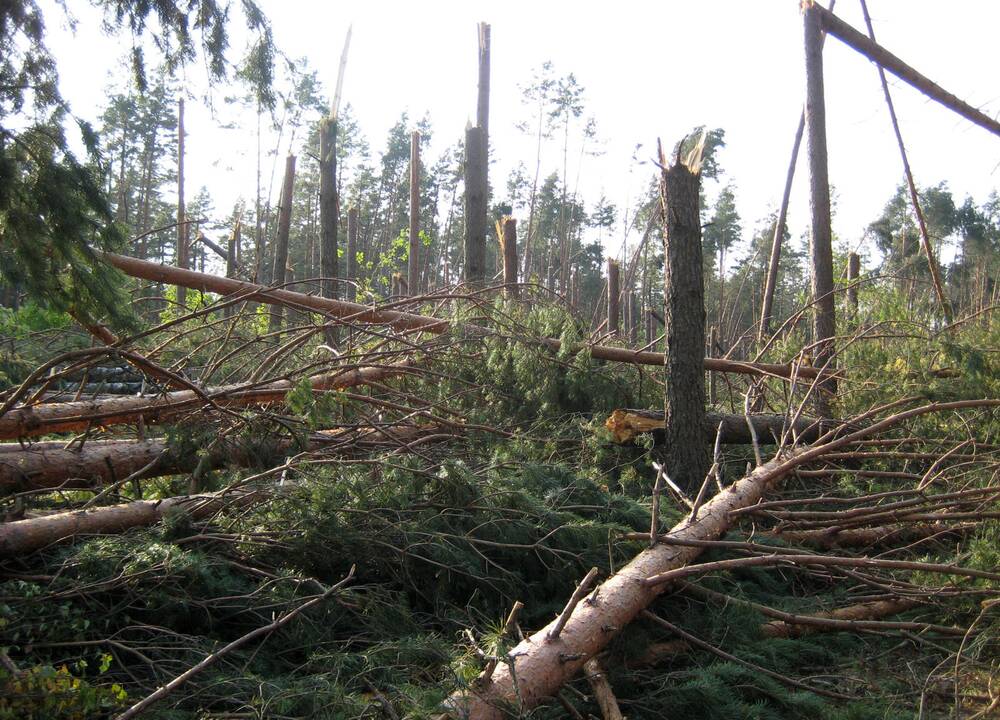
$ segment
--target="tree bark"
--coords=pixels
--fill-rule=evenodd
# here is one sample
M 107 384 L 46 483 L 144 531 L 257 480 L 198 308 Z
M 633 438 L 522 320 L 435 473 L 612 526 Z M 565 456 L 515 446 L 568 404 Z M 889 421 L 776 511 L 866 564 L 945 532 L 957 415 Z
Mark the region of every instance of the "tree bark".
M 296 160 L 294 155 L 288 154 L 286 161 L 279 210 L 278 224 L 275 245 L 272 277 L 274 284 L 284 287 L 288 281 L 288 250 Z M 269 330 L 273 332 L 280 329 L 283 323 L 284 306 L 278 304 L 272 312 L 270 317 Z
M 473 287 L 481 287 L 485 281 L 485 258 L 487 202 L 487 190 L 486 186 L 487 170 L 485 135 L 482 128 L 474 127 L 466 129 L 465 204 L 465 256 L 464 281 Z
M 338 240 L 337 235 L 339 208 L 336 180 L 336 160 L 337 124 L 334 119 L 328 117 L 320 125 L 320 205 L 320 247 L 321 293 L 324 298 L 333 299 L 337 297 L 336 279 L 338 272 Z M 335 345 L 337 340 L 335 330 L 331 327 L 325 334 L 326 344 Z
M 608 282 L 607 327 L 607 331 L 617 338 L 620 332 L 620 271 L 618 262 L 610 257 L 607 262 Z
M 352 207 L 348 210 L 347 225 L 347 246 L 346 250 L 347 256 L 347 299 L 352 302 L 356 300 L 357 294 L 357 258 L 358 236 L 358 227 L 359 215 L 357 207 Z
M 709 445 L 706 441 L 706 397 L 703 359 L 705 344 L 705 317 L 703 268 L 699 202 L 700 179 L 698 167 L 690 168 L 679 160 L 661 172 L 661 194 L 664 234 L 664 281 L 666 344 L 664 363 L 666 372 L 664 470 L 680 487 L 699 488 L 710 467 Z
M 515 298 L 519 297 L 518 274 L 517 239 L 517 227 L 516 220 L 511 217 L 505 217 L 502 222 L 502 235 L 503 271 L 505 292 L 508 297 Z
M 182 269 L 187 269 L 189 265 L 188 256 L 188 227 L 186 219 L 185 196 L 185 175 L 184 164 L 185 148 L 184 99 L 182 96 L 178 102 L 178 122 L 177 131 L 178 135 L 177 158 L 177 188 L 178 192 L 177 213 L 176 265 Z M 182 311 L 186 306 L 186 288 L 178 285 L 176 293 L 176 300 Z
M 420 295 L 420 239 L 419 235 L 420 219 L 420 156 L 419 152 L 420 138 L 420 133 L 415 131 L 411 134 L 410 161 L 410 172 L 409 245 L 407 282 L 410 295 Z
M 848 257 L 847 281 L 848 285 L 847 291 L 848 309 L 851 321 L 856 321 L 858 310 L 858 290 L 856 285 L 860 272 L 860 258 L 858 254 L 851 252 Z
M 147 424 L 158 423 L 204 406 L 207 398 L 213 403 L 222 407 L 240 407 L 257 404 L 271 404 L 281 402 L 295 384 L 286 379 L 254 388 L 235 385 L 206 389 L 202 394 L 189 390 L 168 393 L 154 397 L 125 397 L 102 400 L 44 404 L 12 409 L 0 417 L 0 439 L 10 439 L 59 432 L 81 431 L 93 426 L 103 426 L 135 422 L 141 419 Z M 309 378 L 314 390 L 328 390 L 356 386 L 403 374 L 412 367 L 408 362 L 382 367 L 372 367 L 329 373 Z
M 832 254 L 832 237 L 823 73 L 821 8 L 810 1 L 803 12 L 806 67 L 806 107 L 805 111 L 810 175 L 811 241 L 813 320 L 814 366 L 834 368 L 834 348 L 833 342 L 836 331 Z M 824 415 L 829 413 L 829 399 L 836 391 L 836 383 L 832 376 L 819 384 L 820 391 L 816 401 L 818 413 Z

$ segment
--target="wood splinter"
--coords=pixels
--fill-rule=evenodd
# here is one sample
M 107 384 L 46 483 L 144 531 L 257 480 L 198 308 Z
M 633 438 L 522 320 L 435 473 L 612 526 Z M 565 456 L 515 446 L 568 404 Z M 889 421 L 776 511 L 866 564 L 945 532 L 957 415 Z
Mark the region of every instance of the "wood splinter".
M 587 593 L 587 591 L 599 572 L 596 567 L 592 567 L 588 573 L 578 586 L 552 628 L 547 634 L 547 640 L 552 641 L 558 638 L 562 630 L 570 618 L 575 608 Z

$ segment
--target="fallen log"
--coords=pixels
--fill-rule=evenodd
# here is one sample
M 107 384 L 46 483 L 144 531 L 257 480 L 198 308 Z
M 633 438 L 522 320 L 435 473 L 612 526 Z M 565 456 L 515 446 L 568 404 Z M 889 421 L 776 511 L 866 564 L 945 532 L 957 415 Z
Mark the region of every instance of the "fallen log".
M 66 443 L 37 443 L 23 448 L 16 444 L 0 445 L 0 496 L 15 492 L 38 490 L 90 488 L 117 482 L 129 477 L 140 479 L 191 472 L 201 463 L 204 470 L 225 466 L 244 467 L 254 464 L 257 455 L 238 445 L 226 443 L 213 450 L 206 459 L 196 455 L 171 452 L 166 441 L 162 439 L 149 440 L 89 441 L 81 448 L 66 448 Z M 346 431 L 319 431 L 309 436 L 303 446 L 290 439 L 281 440 L 268 449 L 280 454 L 292 450 L 315 450 L 338 442 L 360 451 L 370 446 L 372 433 L 378 434 L 377 429 L 366 429 L 362 434 Z M 392 427 L 390 431 L 393 439 L 408 441 L 432 432 L 441 432 L 437 425 Z
M 281 402 L 296 385 L 292 381 L 282 380 L 257 387 L 248 387 L 238 385 L 210 388 L 200 392 L 189 390 L 172 392 L 154 397 L 125 397 L 99 400 L 46 404 L 12 409 L 0 417 L 0 439 L 9 439 L 61 432 L 79 432 L 92 427 L 136 422 L 141 419 L 147 424 L 162 422 L 209 404 L 228 408 Z M 413 365 L 407 361 L 392 365 L 337 371 L 311 377 L 310 382 L 314 390 L 330 390 L 347 388 L 378 381 L 412 371 Z
M 376 309 L 371 306 L 258 285 L 244 281 L 158 264 L 110 253 L 99 253 L 100 257 L 126 274 L 141 279 L 226 295 L 241 294 L 248 300 L 275 305 L 286 305 L 313 310 L 358 324 L 376 324 L 385 325 L 399 331 L 417 331 L 441 334 L 450 331 L 452 321 L 389 309 Z M 743 362 L 715 358 L 704 358 L 705 370 L 761 376 L 815 378 L 819 371 L 814 367 L 785 364 Z M 572 346 L 572 352 L 588 351 L 595 359 L 646 365 L 663 366 L 662 353 L 634 351 L 630 349 L 578 343 Z M 539 343 L 555 351 L 561 350 L 562 342 L 554 338 L 539 338 Z M 487 329 L 471 325 L 462 325 L 466 332 L 487 333 Z
M 453 693 L 446 702 L 446 713 L 451 716 L 477 720 L 502 720 L 511 706 L 525 712 L 554 696 L 560 687 L 575 676 L 587 660 L 601 652 L 622 629 L 670 586 L 670 582 L 649 583 L 649 579 L 687 565 L 703 551 L 696 542 L 683 546 L 660 544 L 645 550 L 596 589 L 587 601 L 581 602 L 556 639 L 547 637 L 555 620 L 521 642 L 508 654 L 509 664 L 497 668 L 490 679 Z M 702 507 L 696 517 L 682 520 L 669 533 L 680 540 L 707 540 L 720 538 L 730 528 L 732 511 L 759 502 L 771 488 L 798 466 L 915 417 L 935 412 L 1000 406 L 1000 398 L 928 404 L 900 412 L 829 442 L 784 451 L 720 492 Z M 885 407 L 883 411 L 913 402 L 916 398 L 905 398 Z
M 160 500 L 139 500 L 116 505 L 64 512 L 0 524 L 0 560 L 26 555 L 72 537 L 94 534 L 117 534 L 133 528 L 153 525 L 170 513 L 183 511 L 193 520 L 205 519 L 224 509 L 231 508 L 244 508 L 274 497 L 274 487 L 247 487 L 228 488 L 217 492 L 173 497 Z M 398 429 L 392 432 L 392 440 L 400 447 L 411 447 L 422 442 L 429 442 L 442 437 L 440 429 L 411 427 L 404 433 Z M 370 428 L 366 434 L 370 437 L 379 436 L 384 432 L 378 428 Z M 342 439 L 342 433 L 329 434 L 326 441 L 330 442 Z M 264 473 L 274 474 L 291 466 L 287 463 Z M 321 432 L 313 441 L 319 445 L 324 444 Z
M 754 442 L 754 434 L 758 443 L 764 445 L 777 444 L 787 427 L 788 419 L 784 415 L 766 414 L 744 415 L 708 413 L 706 431 L 710 443 L 715 437 L 721 423 L 721 442 L 725 444 L 750 444 Z M 664 438 L 664 412 L 632 409 L 615 409 L 605 422 L 605 427 L 610 430 L 614 441 L 619 444 L 626 444 L 642 433 L 653 433 L 655 446 L 662 443 Z M 800 443 L 814 443 L 827 432 L 845 427 L 843 422 L 835 420 L 818 420 L 810 418 L 799 418 L 791 426 L 792 434 Z M 754 433 L 751 433 L 748 422 L 753 425 Z
M 977 527 L 976 523 L 951 524 L 943 522 L 919 522 L 910 524 L 901 524 L 861 528 L 844 528 L 834 527 L 811 530 L 777 530 L 765 531 L 761 534 L 795 545 L 805 546 L 823 550 L 853 547 L 867 547 L 881 545 L 891 542 L 910 542 L 943 535 L 966 533 Z

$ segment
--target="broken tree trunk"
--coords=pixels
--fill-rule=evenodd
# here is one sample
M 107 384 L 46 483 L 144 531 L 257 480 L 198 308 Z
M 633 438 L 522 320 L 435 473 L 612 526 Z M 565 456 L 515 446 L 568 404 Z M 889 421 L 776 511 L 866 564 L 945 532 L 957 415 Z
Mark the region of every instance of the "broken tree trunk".
M 699 488 L 708 472 L 710 465 L 710 444 L 706 442 L 706 397 L 703 359 L 705 346 L 705 318 L 703 268 L 699 202 L 701 153 L 699 149 L 684 161 L 679 156 L 671 167 L 663 169 L 661 177 L 661 205 L 664 233 L 664 314 L 666 337 L 664 365 L 666 372 L 665 395 L 665 442 L 662 455 L 665 472 L 682 487 Z
M 687 565 L 700 554 L 702 548 L 659 544 L 637 555 L 634 560 L 597 588 L 588 600 L 580 603 L 555 640 L 547 637 L 556 620 L 525 639 L 507 654 L 516 672 L 507 665 L 498 666 L 489 682 L 473 685 L 475 689 L 456 693 L 449 699 L 449 714 L 469 720 L 502 720 L 508 716 L 505 708 L 512 707 L 529 710 L 555 694 L 562 685 L 574 677 L 588 660 L 597 654 L 669 585 L 643 585 L 643 580 L 665 570 Z M 785 458 L 775 459 L 761 466 L 717 495 L 702 507 L 696 520 L 682 520 L 671 530 L 671 535 L 684 539 L 713 539 L 721 536 L 730 526 L 730 511 L 757 503 L 770 486 L 784 476 L 806 451 L 798 451 Z
M 833 340 L 836 333 L 832 251 L 832 235 L 826 128 L 822 49 L 823 37 L 819 6 L 810 2 L 805 5 L 803 14 L 806 75 L 806 101 L 805 110 L 810 180 L 811 231 L 810 235 L 811 281 L 813 307 L 813 338 L 815 366 L 833 368 L 834 345 Z M 836 393 L 836 384 L 832 377 L 819 384 L 820 392 L 815 400 L 820 415 L 829 414 L 829 396 Z
M 127 478 L 138 479 L 191 472 L 201 463 L 203 470 L 224 466 L 245 467 L 260 461 L 260 450 L 249 451 L 237 443 L 227 443 L 212 450 L 206 460 L 196 454 L 180 454 L 170 451 L 167 442 L 162 439 L 146 440 L 88 441 L 83 446 L 67 449 L 65 442 L 43 442 L 24 447 L 17 444 L 0 445 L 0 495 L 31 490 L 92 488 L 117 482 Z M 337 455 L 349 455 L 372 448 L 371 439 L 379 437 L 379 431 L 374 429 L 360 433 L 352 431 L 319 431 L 300 441 L 283 439 L 264 449 L 265 453 L 283 454 L 291 449 L 295 451 L 313 450 L 334 444 L 343 445 Z M 422 426 L 394 426 L 386 439 L 409 441 L 441 430 L 437 425 Z
M 168 393 L 154 397 L 125 397 L 100 400 L 37 405 L 12 409 L 0 417 L 0 439 L 10 439 L 59 432 L 78 432 L 92 427 L 141 421 L 148 424 L 162 422 L 210 403 L 224 408 L 281 402 L 296 384 L 286 379 L 257 387 L 235 386 L 208 388 L 201 392 L 191 390 Z M 382 367 L 370 367 L 330 373 L 309 378 L 314 390 L 329 390 L 351 387 L 381 380 L 408 372 L 412 366 L 406 362 Z
M 501 237 L 503 261 L 503 277 L 505 293 L 508 297 L 515 298 L 519 297 L 518 274 L 517 241 L 516 220 L 512 217 L 507 216 L 502 221 L 502 228 Z
M 335 299 L 337 295 L 336 279 L 338 268 L 338 248 L 337 231 L 339 210 L 336 181 L 336 157 L 337 123 L 333 117 L 328 117 L 320 124 L 320 196 L 319 200 L 320 222 L 320 270 L 322 277 L 320 285 L 322 297 L 329 299 Z M 336 334 L 332 328 L 325 333 L 326 344 L 336 346 Z M 349 272 L 351 260 L 349 250 L 348 265 Z
M 353 206 L 348 210 L 347 223 L 347 246 L 346 250 L 347 256 L 347 299 L 352 302 L 356 300 L 357 294 L 357 253 L 359 210 Z
M 420 158 L 419 154 L 420 134 L 417 130 L 411 133 L 410 162 L 410 197 L 409 222 L 407 282 L 410 295 L 420 295 L 420 239 L 419 235 L 420 191 Z
M 288 280 L 288 251 L 296 161 L 296 156 L 289 154 L 286 158 L 286 162 L 280 201 L 272 277 L 274 284 L 284 287 Z M 270 315 L 269 329 L 272 333 L 280 329 L 283 323 L 284 306 L 278 304 Z
M 607 331 L 616 337 L 619 335 L 620 309 L 620 270 L 618 262 L 610 257 L 607 262 L 608 282 L 607 327 Z
M 485 283 L 485 258 L 487 199 L 487 168 L 485 134 L 482 128 L 471 127 L 466 130 L 465 159 L 465 254 L 464 281 L 475 288 Z
M 622 629 L 671 585 L 670 581 L 651 584 L 646 579 L 689 564 L 705 549 L 696 542 L 683 545 L 658 544 L 644 551 L 595 590 L 587 601 L 581 602 L 555 640 L 548 637 L 555 620 L 520 643 L 507 654 L 511 665 L 498 667 L 490 680 L 454 693 L 447 702 L 449 715 L 470 720 L 505 720 L 510 706 L 525 712 L 554 696 L 560 687 L 575 676 L 586 662 L 606 647 Z M 922 415 L 953 410 L 1000 406 L 1000 399 L 983 399 L 929 404 L 902 411 L 822 445 L 806 446 L 777 456 L 723 490 L 701 507 L 696 517 L 682 519 L 668 534 L 679 542 L 717 539 L 730 528 L 733 511 L 756 504 L 777 483 L 798 466 Z
M 177 209 L 177 234 L 175 254 L 177 266 L 182 269 L 188 269 L 188 241 L 189 235 L 186 217 L 184 184 L 185 180 L 184 162 L 185 148 L 184 100 L 182 96 L 178 102 L 178 117 L 177 134 L 178 138 L 177 153 L 177 188 L 178 192 Z M 186 288 L 178 285 L 176 295 L 176 301 L 182 309 L 186 306 Z
M 752 444 L 755 440 L 762 445 L 776 445 L 787 431 L 789 441 L 794 439 L 800 443 L 814 443 L 825 433 L 846 427 L 842 422 L 835 420 L 818 420 L 811 418 L 798 418 L 789 426 L 789 419 L 783 415 L 769 414 L 739 415 L 732 414 L 706 413 L 704 442 L 711 443 L 718 432 L 722 444 Z M 654 433 L 654 445 L 661 445 L 664 441 L 664 412 L 629 409 L 615 409 L 605 422 L 605 427 L 610 430 L 614 441 L 621 444 L 629 442 L 642 433 Z M 752 434 L 748 424 L 752 424 L 754 429 Z
M 224 294 L 242 294 L 249 300 L 271 304 L 282 304 L 314 310 L 358 324 L 384 324 L 398 331 L 421 331 L 439 334 L 447 332 L 451 326 L 450 321 L 411 313 L 385 309 L 374 309 L 370 306 L 351 302 L 334 300 L 291 291 L 271 288 L 243 281 L 162 265 L 115 254 L 98 252 L 100 257 L 130 276 Z M 794 373 L 800 378 L 817 378 L 817 369 L 807 366 L 794 367 L 790 364 L 757 363 L 711 358 L 706 358 L 703 363 L 706 370 L 788 378 Z M 663 354 L 581 343 L 573 347 L 573 352 L 589 352 L 593 358 L 627 363 L 663 366 Z M 553 338 L 536 338 L 535 341 L 557 352 L 561 347 L 560 340 Z M 474 333 L 487 331 L 472 325 L 464 325 L 465 331 Z

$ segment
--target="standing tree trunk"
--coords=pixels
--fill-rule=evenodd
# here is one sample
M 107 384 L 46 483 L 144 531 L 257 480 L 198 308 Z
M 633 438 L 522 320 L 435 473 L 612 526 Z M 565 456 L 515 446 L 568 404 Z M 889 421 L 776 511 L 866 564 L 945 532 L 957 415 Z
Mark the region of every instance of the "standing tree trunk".
M 484 22 L 478 24 L 478 84 L 477 107 L 477 126 L 482 129 L 484 146 L 488 155 L 489 139 L 488 141 L 489 117 L 490 76 L 491 26 Z
M 832 252 L 832 238 L 824 91 L 821 18 L 816 5 L 809 3 L 804 5 L 804 35 L 806 66 L 806 106 L 805 111 L 810 172 L 811 242 L 811 287 L 814 306 L 813 322 L 814 366 L 832 370 L 834 365 L 835 307 Z M 818 415 L 829 416 L 829 399 L 836 391 L 836 384 L 831 375 L 819 385 L 820 393 L 816 400 Z
M 618 261 L 608 258 L 608 275 L 607 331 L 615 336 L 619 335 L 620 325 L 620 267 Z
M 188 269 L 188 228 L 186 220 L 184 185 L 185 178 L 184 167 L 184 142 L 185 138 L 184 119 L 184 100 L 182 96 L 178 102 L 178 152 L 177 163 L 178 171 L 177 186 L 178 190 L 177 213 L 177 224 L 176 261 L 178 268 Z M 176 287 L 176 300 L 182 313 L 186 303 L 186 288 Z
M 420 161 L 419 154 L 420 134 L 417 130 L 411 134 L 410 171 L 410 198 L 409 231 L 408 282 L 409 291 L 411 295 L 420 295 L 420 239 L 419 235 L 420 193 Z
M 280 200 L 278 224 L 274 254 L 274 260 L 272 277 L 275 284 L 279 286 L 284 286 L 287 280 L 288 272 L 288 245 L 290 229 L 292 196 L 293 195 L 296 157 L 290 154 L 286 159 L 286 164 Z M 270 319 L 269 330 L 273 332 L 280 329 L 283 321 L 283 307 L 279 305 L 273 309 Z
M 348 209 L 347 224 L 347 247 L 346 249 L 347 257 L 346 261 L 347 265 L 347 281 L 346 288 L 348 301 L 355 301 L 357 296 L 357 288 L 356 284 L 357 276 L 357 269 L 356 265 L 357 253 L 358 231 L 358 217 L 359 213 L 357 207 L 352 207 Z
M 238 209 L 234 214 L 234 225 L 228 241 L 226 256 L 226 278 L 236 278 L 238 270 L 238 251 L 241 240 L 241 219 Z M 231 318 L 234 312 L 234 307 L 228 304 L 224 309 L 224 317 L 227 319 Z
M 336 183 L 336 150 L 337 122 L 332 118 L 327 118 L 320 125 L 320 244 L 321 294 L 328 299 L 335 299 L 337 295 L 336 282 L 338 267 L 338 250 L 337 231 L 339 208 Z M 328 328 L 325 333 L 326 343 L 331 346 L 336 344 L 336 334 L 333 328 Z
M 465 202 L 465 256 L 464 281 L 473 286 L 482 286 L 485 281 L 485 257 L 487 201 L 486 194 L 486 148 L 483 129 L 478 127 L 471 127 L 466 130 Z
M 848 286 L 847 291 L 848 311 L 851 321 L 856 321 L 858 310 L 858 292 L 856 283 L 858 279 L 860 270 L 860 258 L 857 253 L 849 253 L 848 261 L 847 278 Z
M 661 174 L 661 204 L 664 232 L 664 320 L 666 336 L 665 353 L 666 385 L 664 409 L 666 426 L 663 470 L 682 487 L 698 489 L 709 470 L 709 449 L 706 443 L 706 399 L 703 357 L 705 345 L 705 317 L 703 267 L 699 204 L 701 158 L 699 153 L 685 163 L 679 159 Z
M 505 292 L 508 297 L 515 298 L 519 296 L 518 275 L 517 241 L 516 220 L 511 217 L 504 217 L 502 224 L 502 233 L 501 237 L 503 258 L 503 273 Z

